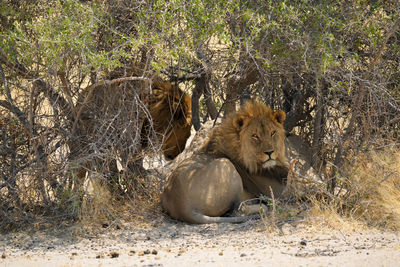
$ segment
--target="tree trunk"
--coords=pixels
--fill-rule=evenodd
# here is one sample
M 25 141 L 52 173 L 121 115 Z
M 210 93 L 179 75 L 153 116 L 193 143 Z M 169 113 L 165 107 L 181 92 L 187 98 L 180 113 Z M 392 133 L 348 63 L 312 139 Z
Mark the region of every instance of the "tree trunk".
M 200 129 L 201 125 L 200 121 L 199 108 L 199 99 L 204 92 L 204 97 L 208 112 L 210 116 L 213 120 L 218 116 L 218 112 L 213 101 L 212 100 L 212 96 L 210 90 L 209 84 L 210 76 L 210 69 L 208 65 L 208 62 L 204 55 L 203 50 L 203 45 L 200 45 L 196 53 L 198 58 L 201 63 L 200 65 L 201 73 L 200 77 L 195 79 L 195 87 L 192 94 L 192 122 L 194 127 L 196 131 Z
M 249 86 L 253 84 L 258 81 L 258 73 L 255 68 L 251 67 L 247 67 L 246 70 L 241 71 L 242 75 L 234 75 L 228 79 L 227 85 L 225 105 L 224 110 L 224 116 L 231 113 L 236 111 L 236 103 L 243 91 Z
M 218 114 L 218 112 L 214 102 L 212 99 L 212 95 L 211 95 L 209 83 L 209 79 L 208 78 L 205 84 L 204 91 L 205 104 L 206 103 L 208 113 L 210 116 L 212 120 L 215 120 L 217 118 Z
M 324 125 L 323 122 L 323 115 L 324 111 L 323 102 L 324 101 L 323 96 L 323 90 L 324 90 L 322 82 L 319 77 L 318 79 L 317 77 L 316 84 L 317 91 L 316 96 L 316 104 L 314 122 L 314 126 L 312 146 L 312 166 L 317 169 L 318 169 L 319 162 L 318 158 L 320 157 L 319 152 L 321 147 L 321 143 Z
M 202 79 L 203 75 L 199 78 L 195 80 L 195 86 L 192 93 L 192 123 L 196 131 L 198 131 L 199 130 L 201 126 L 199 114 L 199 100 L 203 92 L 204 88 L 204 79 Z

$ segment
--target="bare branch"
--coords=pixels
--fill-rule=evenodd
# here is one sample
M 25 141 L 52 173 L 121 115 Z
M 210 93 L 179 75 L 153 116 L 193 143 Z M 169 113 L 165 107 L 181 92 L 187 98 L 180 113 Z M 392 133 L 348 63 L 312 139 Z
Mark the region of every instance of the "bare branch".
M 25 130 L 29 131 L 30 127 L 25 114 L 16 106 L 7 101 L 3 100 L 0 100 L 0 107 L 1 105 L 4 109 L 5 108 L 11 112 L 16 115 L 16 116 L 22 124 L 24 126 Z
M 383 52 L 386 46 L 388 41 L 396 32 L 400 26 L 400 18 L 398 18 L 391 26 L 389 30 L 388 30 L 382 43 L 381 43 L 379 48 L 374 59 L 371 61 L 370 66 L 370 70 L 374 70 L 377 63 L 381 60 Z
M 128 81 L 144 81 L 149 82 L 150 86 L 149 89 L 151 93 L 151 84 L 152 82 L 150 78 L 144 77 L 137 77 L 133 76 L 131 77 L 124 77 L 111 80 L 105 80 L 92 85 L 85 89 L 86 92 L 87 90 L 87 95 L 82 103 L 79 103 L 80 107 L 75 117 L 74 123 L 72 129 L 73 134 L 76 131 L 78 122 L 84 107 L 85 107 L 90 100 L 93 96 L 94 89 L 101 86 L 109 86 L 120 83 Z
M 2 80 L 4 88 L 5 88 L 6 96 L 7 96 L 7 100 L 11 103 L 13 102 L 12 99 L 9 87 L 8 86 L 7 81 L 5 77 L 3 69 L 0 63 L 0 76 Z

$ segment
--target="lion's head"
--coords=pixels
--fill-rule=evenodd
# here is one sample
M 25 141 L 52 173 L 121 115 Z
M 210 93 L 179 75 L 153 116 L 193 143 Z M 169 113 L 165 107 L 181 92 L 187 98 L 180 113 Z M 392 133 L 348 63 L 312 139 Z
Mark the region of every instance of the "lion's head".
M 284 142 L 285 134 L 283 123 L 286 117 L 285 113 L 281 110 L 274 111 L 262 103 L 253 100 L 247 102 L 239 111 L 226 118 L 219 127 L 215 128 L 208 141 L 203 148 L 206 152 L 227 157 L 234 162 L 243 165 L 251 173 L 256 173 L 264 169 L 269 169 L 278 166 L 287 166 L 288 164 L 285 155 L 285 146 Z

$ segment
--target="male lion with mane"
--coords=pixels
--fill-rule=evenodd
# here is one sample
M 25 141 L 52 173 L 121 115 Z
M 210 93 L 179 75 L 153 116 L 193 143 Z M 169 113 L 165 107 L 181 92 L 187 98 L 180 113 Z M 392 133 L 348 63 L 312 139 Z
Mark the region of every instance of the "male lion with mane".
M 147 174 L 142 165 L 142 160 L 144 156 L 160 149 L 167 160 L 171 160 L 184 150 L 186 142 L 190 135 L 192 113 L 191 112 L 191 98 L 176 84 L 164 81 L 157 76 L 148 81 L 139 80 L 135 81 L 124 81 L 124 77 L 120 78 L 115 78 L 110 82 L 89 87 L 79 96 L 75 108 L 76 115 L 74 119 L 72 134 L 68 143 L 71 161 L 80 163 L 74 174 L 77 178 L 75 186 L 76 190 L 82 190 L 87 172 L 100 172 L 109 180 L 113 190 L 117 188 L 122 189 L 122 185 L 129 181 L 137 182 L 136 176 L 143 176 Z M 138 188 L 144 188 L 147 184 L 134 185 Z M 123 168 L 123 173 L 118 167 L 117 159 Z M 123 81 L 111 83 L 119 80 Z
M 142 132 L 142 147 L 145 148 L 149 145 L 147 138 L 152 130 L 156 133 L 159 140 L 162 144 L 162 150 L 167 160 L 171 160 L 184 150 L 186 142 L 190 135 L 191 123 L 191 98 L 175 84 L 161 80 L 157 77 L 153 79 L 152 88 L 152 94 L 149 95 L 147 107 L 149 111 L 150 118 L 144 121 Z M 79 111 L 79 128 L 80 132 L 77 134 L 81 142 L 76 144 L 73 148 L 79 149 L 86 143 L 95 142 L 98 136 L 94 136 L 101 124 L 109 118 L 113 118 L 112 124 L 114 128 L 120 127 L 125 129 L 126 125 L 119 126 L 126 121 L 137 121 L 138 119 L 135 113 L 138 108 L 137 100 L 139 94 L 135 91 L 140 91 L 141 87 L 150 86 L 140 81 L 133 81 L 111 86 L 102 85 L 87 91 L 79 98 L 75 109 Z
M 279 197 L 285 188 L 289 165 L 285 153 L 283 122 L 287 116 L 280 110 L 274 111 L 262 103 L 253 100 L 248 102 L 239 111 L 230 115 L 218 126 L 212 132 L 203 147 L 191 157 L 185 160 L 172 172 L 161 196 L 161 204 L 172 218 L 192 223 L 242 222 L 248 220 L 252 214 L 259 212 L 259 205 L 250 206 L 245 212 L 246 216 L 223 217 L 228 211 L 237 211 L 241 202 L 259 196 L 260 194 L 270 196 L 271 188 L 275 197 Z

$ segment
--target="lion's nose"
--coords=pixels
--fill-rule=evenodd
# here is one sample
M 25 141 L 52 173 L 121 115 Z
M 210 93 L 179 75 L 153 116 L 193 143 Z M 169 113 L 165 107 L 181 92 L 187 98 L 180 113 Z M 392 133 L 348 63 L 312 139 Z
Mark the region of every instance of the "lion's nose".
M 268 153 L 267 151 L 263 153 L 269 156 L 269 158 L 271 158 L 271 156 L 273 152 L 274 151 L 269 151 Z

